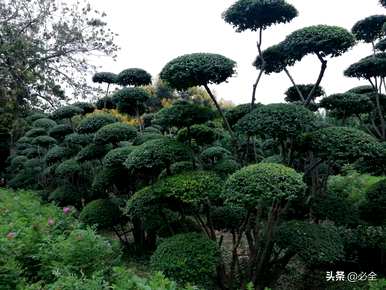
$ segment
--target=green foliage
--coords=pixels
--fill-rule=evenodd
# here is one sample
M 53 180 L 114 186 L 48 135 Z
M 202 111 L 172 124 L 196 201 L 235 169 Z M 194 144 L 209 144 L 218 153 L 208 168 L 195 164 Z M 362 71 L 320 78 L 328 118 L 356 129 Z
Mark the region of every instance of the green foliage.
M 191 160 L 191 152 L 187 147 L 180 143 L 168 138 L 162 138 L 148 141 L 134 149 L 128 156 L 124 164 L 132 174 L 142 173 L 148 175 L 148 177 L 156 177 L 163 169 L 167 168 L 172 164 L 179 161 Z
M 162 271 L 166 276 L 171 278 L 182 284 L 189 283 L 204 287 L 209 287 L 213 286 L 216 267 L 219 262 L 219 250 L 215 242 L 208 239 L 199 234 L 193 233 L 188 234 L 179 234 L 167 239 L 160 244 L 151 258 L 151 266 L 153 270 Z
M 236 126 L 237 130 L 248 135 L 259 135 L 266 138 L 272 138 L 282 140 L 289 138 L 298 136 L 303 133 L 309 131 L 315 127 L 316 117 L 314 114 L 303 106 L 291 104 L 269 104 L 271 105 L 262 106 L 256 109 L 239 120 Z
M 223 197 L 226 201 L 226 204 L 242 206 L 248 208 L 253 208 L 259 206 L 262 200 L 270 202 L 275 201 L 283 201 L 292 200 L 300 197 L 304 194 L 305 186 L 302 179 L 302 175 L 293 169 L 279 164 L 261 163 L 242 168 L 230 176 L 226 182 Z
M 356 116 L 360 114 L 370 113 L 374 109 L 374 105 L 371 100 L 367 95 L 362 95 L 351 93 L 345 93 L 341 94 L 334 94 L 322 99 L 320 103 L 320 107 L 324 108 L 332 112 L 334 116 L 341 119 L 345 119 L 352 116 Z
M 123 71 L 119 73 L 116 80 L 118 85 L 127 86 L 143 86 L 151 84 L 151 76 L 149 73 L 142 69 L 136 68 L 131 68 L 129 69 L 123 70 Z
M 49 136 L 38 136 L 34 138 L 33 139 L 31 143 L 34 145 L 40 146 L 43 147 L 48 147 L 57 143 L 56 139 L 53 138 Z
M 160 73 L 160 77 L 167 82 L 173 87 L 180 90 L 187 89 L 191 87 L 212 84 L 219 84 L 225 81 L 235 73 L 235 62 L 223 56 L 217 54 L 203 53 L 194 53 L 181 56 L 174 59 L 167 64 Z
M 232 127 L 243 117 L 250 112 L 251 112 L 251 104 L 247 103 L 249 104 L 243 104 L 233 107 L 229 109 L 224 112 L 225 116 L 229 123 Z M 256 108 L 257 105 L 256 105 L 252 108 Z
M 383 40 L 378 41 L 376 45 L 375 44 L 375 49 L 380 50 L 378 51 L 385 52 L 386 50 L 386 39 L 381 39 Z
M 109 151 L 105 156 L 103 160 L 103 164 L 105 167 L 112 168 L 124 168 L 123 164 L 127 158 L 130 153 L 136 148 L 132 146 L 127 146 L 129 147 L 123 147 L 114 149 Z
M 83 113 L 83 110 L 80 108 L 76 106 L 72 105 L 68 105 L 68 106 L 61 107 L 56 110 L 52 113 L 52 117 L 57 120 L 70 119 L 76 115 L 79 115 Z
M 109 72 L 96 72 L 92 78 L 92 81 L 96 83 L 102 83 L 113 84 L 117 83 L 117 75 L 113 73 Z
M 106 106 L 106 109 L 115 109 L 116 106 L 115 105 L 113 101 L 112 97 L 107 96 L 100 99 L 96 102 L 96 106 L 98 110 L 101 110 L 105 108 Z
M 214 207 L 211 212 L 211 216 L 213 224 L 216 230 L 220 230 L 237 231 L 241 226 L 247 215 L 247 211 L 242 207 L 230 206 L 224 206 L 222 207 Z
M 223 180 L 215 173 L 207 171 L 191 171 L 172 176 L 162 179 L 152 186 L 153 194 L 161 198 L 167 198 L 171 200 L 175 200 L 184 204 L 193 205 L 205 204 L 207 200 L 213 201 L 217 201 L 222 191 Z
M 329 127 L 320 129 L 311 133 L 306 137 L 310 143 L 311 150 L 319 157 L 324 160 L 332 162 L 340 166 L 352 163 L 356 161 L 360 158 L 370 158 L 380 150 L 381 150 L 380 145 L 373 137 L 362 131 L 356 129 L 343 127 Z
M 205 145 L 209 145 L 213 143 L 219 137 L 216 130 L 205 125 L 193 125 L 189 130 L 185 128 L 179 131 L 177 136 L 177 140 L 181 142 L 189 142 L 189 140 L 193 139 L 193 140 L 197 145 L 201 146 Z
M 336 57 L 343 54 L 355 44 L 355 40 L 353 35 L 345 29 L 337 26 L 317 25 L 303 28 L 291 33 L 283 42 L 286 51 L 290 53 L 290 58 L 296 61 L 300 60 L 305 56 L 309 54 L 320 54 L 322 57 L 327 56 Z
M 201 160 L 206 164 L 213 164 L 225 158 L 228 158 L 232 156 L 231 152 L 224 148 L 219 146 L 212 146 L 214 147 L 209 147 L 202 151 L 200 155 Z
M 385 225 L 386 219 L 386 179 L 383 179 L 378 182 L 372 185 L 366 192 L 366 201 L 362 204 L 360 208 L 361 212 L 361 218 L 366 221 L 373 225 Z
M 95 135 L 95 143 L 98 144 L 107 144 L 109 143 L 116 144 L 121 141 L 131 141 L 136 138 L 137 134 L 137 132 L 136 128 L 130 125 L 124 123 L 118 122 L 116 123 L 110 124 L 103 127 L 98 130 Z
M 69 159 L 59 164 L 55 172 L 58 176 L 65 177 L 69 177 L 74 176 L 80 174 L 81 170 L 81 167 L 79 163 L 74 159 Z
M 331 225 L 317 224 L 311 224 L 306 222 L 290 221 L 292 222 L 285 223 L 278 229 L 277 236 L 277 242 L 281 247 L 299 254 L 299 255 L 307 264 L 324 263 L 329 263 L 334 262 L 343 257 L 344 252 L 343 241 L 337 228 Z
M 85 102 L 77 102 L 72 105 L 75 106 L 79 108 L 83 111 L 83 115 L 87 114 L 92 113 L 94 112 L 96 107 L 91 103 Z
M 259 29 L 265 29 L 275 24 L 285 23 L 289 22 L 299 14 L 295 7 L 282 0 L 275 0 L 271 1 L 261 0 L 239 0 L 225 11 L 223 15 L 224 20 L 235 28 L 237 32 L 241 32 L 247 30 L 257 31 Z
M 98 229 L 112 228 L 114 226 L 122 222 L 122 213 L 119 207 L 119 201 L 116 199 L 99 199 L 90 202 L 83 208 L 81 212 L 79 217 L 81 222 L 87 225 L 91 226 L 96 225 Z
M 378 54 L 368 56 L 355 63 L 351 65 L 344 71 L 344 75 L 348 77 L 370 79 L 374 77 L 386 77 L 386 53 L 376 53 Z
M 301 101 L 301 98 L 298 93 L 295 86 L 291 86 L 285 93 L 286 96 L 285 99 L 286 102 L 296 102 Z M 309 94 L 310 94 L 314 86 L 314 84 L 308 84 L 306 85 L 297 85 L 298 90 L 299 89 L 305 99 Z M 315 99 L 324 95 L 325 93 L 322 87 L 318 86 L 315 90 L 313 94 L 312 99 Z
M 295 60 L 291 60 L 284 44 L 283 43 L 279 43 L 268 48 L 263 51 L 262 55 L 264 59 L 264 70 L 265 74 L 270 74 L 274 72 L 279 73 L 285 69 L 289 65 L 293 65 L 294 61 Z M 263 69 L 263 62 L 261 57 L 258 55 L 253 64 L 257 69 Z
M 211 169 L 217 173 L 222 176 L 226 176 L 232 174 L 236 171 L 240 169 L 241 166 L 240 165 L 237 161 L 234 160 L 229 158 L 225 158 L 217 162 Z
M 85 161 L 96 160 L 101 160 L 112 148 L 113 147 L 109 144 L 105 145 L 94 144 L 90 144 L 80 150 L 76 156 L 76 160 L 81 162 Z
M 99 129 L 109 124 L 110 124 L 114 123 L 118 121 L 117 118 L 110 114 L 104 113 L 95 113 L 87 116 L 83 119 L 81 121 L 77 129 L 78 133 L 84 134 L 97 132 Z
M 66 124 L 60 124 L 53 127 L 49 130 L 49 135 L 54 138 L 58 140 L 62 140 L 68 135 L 74 132 L 71 126 Z
M 214 115 L 212 108 L 192 103 L 185 101 L 177 101 L 172 106 L 162 109 L 154 115 L 153 124 L 159 125 L 164 128 L 178 127 L 177 128 L 189 127 L 195 124 L 201 124 L 213 119 Z
M 52 146 L 47 152 L 44 158 L 47 163 L 47 164 L 51 164 L 63 161 L 69 157 L 70 157 L 71 153 L 71 149 L 70 151 L 67 147 L 59 146 Z
M 119 112 L 122 113 L 126 113 L 130 115 L 137 116 L 141 115 L 145 110 L 145 102 L 149 99 L 150 95 L 145 89 L 138 87 L 132 87 L 128 88 L 124 88 L 120 90 L 113 94 L 113 101 L 116 105 Z
M 27 122 L 31 124 L 35 121 L 39 119 L 46 118 L 48 117 L 47 114 L 38 112 L 39 113 L 33 113 L 28 116 L 25 118 Z
M 386 16 L 384 15 L 375 15 L 367 17 L 364 19 L 359 21 L 353 26 L 352 31 L 352 32 L 355 36 L 357 40 L 361 40 L 367 43 L 370 43 L 375 41 L 383 36 L 384 36 L 384 32 L 383 27 L 386 22 Z
M 31 129 L 25 133 L 25 137 L 27 137 L 32 138 L 40 136 L 47 135 L 47 131 L 43 128 L 35 128 Z
M 87 134 L 71 133 L 73 134 L 66 135 L 64 141 L 64 143 L 71 146 L 78 145 L 82 146 L 87 145 L 93 142 L 94 138 L 94 135 L 92 134 Z
M 38 128 L 42 128 L 46 130 L 48 130 L 56 126 L 57 125 L 56 122 L 50 119 L 46 118 L 41 118 L 43 119 L 38 119 L 33 122 L 32 125 L 33 127 Z
M 74 186 L 68 185 L 63 185 L 65 186 L 60 186 L 58 187 L 53 191 L 49 194 L 48 199 L 50 201 L 52 201 L 61 206 L 67 206 L 72 205 L 78 207 L 82 206 L 81 205 L 81 200 L 83 196 Z
M 108 271 L 108 269 L 116 264 L 120 255 L 119 249 L 115 247 L 107 240 L 96 234 L 93 230 L 89 229 L 84 230 L 76 229 L 71 232 L 68 236 L 64 235 L 60 235 L 55 239 L 50 241 L 39 255 L 43 265 L 42 273 L 44 277 L 51 278 L 52 273 L 56 271 L 60 273 L 67 272 L 78 275 L 81 274 L 87 277 L 92 277 L 93 272 L 102 271 Z
M 148 141 L 157 139 L 161 139 L 166 138 L 164 135 L 157 133 L 144 133 L 138 135 L 133 142 L 133 145 L 137 146 L 145 143 Z
M 348 93 L 361 94 L 374 93 L 375 91 L 373 87 L 371 86 L 363 85 L 365 86 L 361 86 L 355 87 L 353 88 L 346 92 Z

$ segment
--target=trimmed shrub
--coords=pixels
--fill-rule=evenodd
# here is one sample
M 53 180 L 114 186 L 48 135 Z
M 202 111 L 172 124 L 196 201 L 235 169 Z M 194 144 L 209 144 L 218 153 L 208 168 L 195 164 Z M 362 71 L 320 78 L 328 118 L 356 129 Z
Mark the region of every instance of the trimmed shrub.
M 109 144 L 105 145 L 91 144 L 81 149 L 75 157 L 77 161 L 82 161 L 80 162 L 86 161 L 97 160 L 101 160 L 112 148 L 113 147 Z
M 66 124 L 61 124 L 53 127 L 49 130 L 49 136 L 50 136 L 58 140 L 62 140 L 68 135 L 74 132 L 71 126 Z
M 72 145 L 72 146 L 76 145 L 85 146 L 83 145 L 88 145 L 93 142 L 94 138 L 94 135 L 92 134 L 87 134 L 71 133 L 73 134 L 66 135 L 64 139 L 64 143 L 68 145 Z
M 107 125 L 98 130 L 95 135 L 95 142 L 98 144 L 105 144 L 109 143 L 116 144 L 121 141 L 129 141 L 134 139 L 137 135 L 137 130 L 133 126 L 123 123 L 118 122 L 120 123 L 115 123 Z
M 161 271 L 168 277 L 182 284 L 189 283 L 203 287 L 212 287 L 214 283 L 216 268 L 219 262 L 220 253 L 216 243 L 197 233 L 190 233 L 186 234 L 179 234 L 167 239 L 160 244 L 152 256 L 150 264 L 153 270 L 157 271 Z
M 242 207 L 230 206 L 224 206 L 222 207 L 214 207 L 211 212 L 211 216 L 213 224 L 216 230 L 221 230 L 234 231 L 239 229 L 247 215 L 247 211 Z
M 230 204 L 239 205 L 248 208 L 254 208 L 263 201 L 267 201 L 270 202 L 274 200 L 279 201 L 293 200 L 303 195 L 306 187 L 303 181 L 303 177 L 293 169 L 280 164 L 266 163 L 262 163 L 258 164 L 252 165 L 243 168 L 231 175 L 226 182 L 223 197 L 229 205 Z
M 32 140 L 32 144 L 43 147 L 48 147 L 57 143 L 56 139 L 53 138 L 49 136 L 37 136 Z
M 46 130 L 48 130 L 56 126 L 57 125 L 56 122 L 50 119 L 46 118 L 42 118 L 42 119 L 35 120 L 32 124 L 33 127 L 38 128 L 42 128 Z
M 81 114 L 85 115 L 86 114 L 93 113 L 95 111 L 95 107 L 92 103 L 82 102 L 77 102 L 73 104 L 72 105 L 79 108 L 84 112 Z
M 134 139 L 133 144 L 134 145 L 136 146 L 141 145 L 147 142 L 148 141 L 158 139 L 167 138 L 163 135 L 158 133 L 146 133 L 144 134 L 140 134 Z
M 73 159 L 69 159 L 59 164 L 55 171 L 55 173 L 59 176 L 64 177 L 68 177 L 76 175 L 80 173 L 81 171 L 81 167 L 79 163 L 75 160 Z
M 123 162 L 124 163 L 128 156 L 135 148 L 134 146 L 130 146 L 128 147 L 123 147 L 114 149 L 109 151 L 105 156 L 103 161 L 103 165 L 106 167 L 111 168 L 124 168 Z
M 52 117 L 57 120 L 70 119 L 76 115 L 79 115 L 83 113 L 83 110 L 80 108 L 76 106 L 72 105 L 68 105 L 68 106 L 61 107 L 56 110 L 52 113 Z
M 78 133 L 86 134 L 89 133 L 94 133 L 98 131 L 101 128 L 109 124 L 110 124 L 114 123 L 118 121 L 117 118 L 110 114 L 104 113 L 95 113 L 87 116 L 81 121 L 77 129 Z
M 366 194 L 366 201 L 361 205 L 360 210 L 360 214 L 362 219 L 368 222 L 373 225 L 386 225 L 386 178 L 372 185 L 367 191 Z
M 83 208 L 81 212 L 79 217 L 81 222 L 87 225 L 91 226 L 96 225 L 98 229 L 104 229 L 111 228 L 118 224 L 122 221 L 123 215 L 120 209 L 119 204 L 119 200 L 115 199 L 99 199 L 90 202 Z
M 43 128 L 35 128 L 31 129 L 25 133 L 25 137 L 33 138 L 35 137 L 47 135 L 47 130 L 46 130 Z

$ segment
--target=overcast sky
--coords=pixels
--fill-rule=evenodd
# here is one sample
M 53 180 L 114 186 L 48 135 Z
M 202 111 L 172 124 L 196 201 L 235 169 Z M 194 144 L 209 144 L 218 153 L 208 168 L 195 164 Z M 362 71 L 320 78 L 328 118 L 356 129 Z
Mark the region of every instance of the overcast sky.
M 123 69 L 131 67 L 139 67 L 146 70 L 156 77 L 167 62 L 176 57 L 187 53 L 202 52 L 219 53 L 236 61 L 238 74 L 226 83 L 214 87 L 217 96 L 237 104 L 249 102 L 251 98 L 252 85 L 257 75 L 256 69 L 251 65 L 257 54 L 256 43 L 257 35 L 251 32 L 236 33 L 230 25 L 224 22 L 221 16 L 222 12 L 236 1 L 233 0 L 95 0 L 89 0 L 92 6 L 107 13 L 106 20 L 114 31 L 119 34 L 116 40 L 121 49 L 118 53 L 118 58 L 115 63 L 109 59 L 100 59 L 97 64 L 101 66 L 101 70 L 119 73 Z M 300 15 L 290 23 L 278 25 L 270 28 L 264 32 L 263 47 L 268 47 L 281 41 L 291 32 L 302 27 L 319 24 L 336 25 L 350 30 L 355 22 L 368 16 L 378 14 L 386 14 L 386 10 L 378 4 L 378 0 L 287 0 L 298 9 Z M 343 92 L 354 86 L 367 83 L 344 77 L 343 70 L 352 63 L 371 53 L 370 45 L 360 44 L 342 56 L 337 58 L 329 59 L 327 72 L 322 84 L 328 94 Z M 284 73 L 264 76 L 257 90 L 257 101 L 262 103 L 283 102 L 284 92 L 291 84 Z M 314 56 L 308 56 L 299 63 L 289 69 L 292 73 L 297 83 L 314 83 L 317 78 L 320 67 L 320 61 Z

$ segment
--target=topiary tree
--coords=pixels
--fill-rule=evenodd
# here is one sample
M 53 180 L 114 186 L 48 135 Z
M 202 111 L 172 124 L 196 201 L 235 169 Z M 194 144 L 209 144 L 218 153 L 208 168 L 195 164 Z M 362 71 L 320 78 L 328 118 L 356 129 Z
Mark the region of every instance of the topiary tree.
M 85 224 L 91 226 L 97 226 L 98 229 L 113 229 L 116 231 L 114 227 L 121 223 L 124 219 L 123 214 L 120 209 L 119 200 L 115 199 L 99 199 L 90 202 L 83 208 L 79 216 L 80 221 Z
M 345 76 L 350 77 L 357 78 L 361 78 L 365 79 L 369 81 L 373 89 L 376 93 L 374 94 L 375 98 L 376 111 L 375 118 L 374 122 L 378 122 L 379 126 L 374 126 L 375 132 L 378 138 L 382 140 L 386 140 L 386 131 L 385 114 L 385 110 L 382 105 L 382 94 L 381 96 L 383 82 L 386 75 L 385 71 L 386 67 L 386 53 L 377 53 L 364 58 L 348 67 L 344 72 Z
M 308 132 L 315 128 L 316 122 L 316 116 L 311 111 L 300 105 L 290 104 L 272 104 L 259 107 L 239 120 L 236 126 L 236 130 L 247 135 L 257 135 L 264 139 L 272 139 L 279 144 L 282 158 L 287 164 L 291 164 L 294 157 L 295 142 L 297 137 L 306 132 Z
M 205 106 L 199 105 L 186 101 L 178 101 L 171 106 L 162 109 L 155 114 L 153 118 L 152 123 L 160 126 L 164 128 L 170 128 L 175 127 L 179 129 L 185 128 L 189 131 L 191 126 L 195 124 L 201 124 L 213 119 L 214 114 L 211 108 Z
M 49 130 L 49 136 L 50 136 L 58 140 L 59 141 L 63 141 L 66 136 L 74 132 L 71 126 L 66 124 L 60 124 L 53 127 Z
M 41 136 L 47 135 L 47 130 L 43 128 L 35 128 L 31 129 L 25 133 L 25 137 L 32 138 L 36 137 Z
M 110 114 L 104 113 L 95 113 L 89 115 L 82 119 L 78 127 L 77 128 L 77 132 L 83 134 L 95 133 L 96 132 L 101 128 L 109 124 L 110 124 L 114 123 L 118 121 L 117 118 Z
M 68 106 L 60 107 L 52 113 L 52 117 L 55 119 L 60 120 L 67 119 L 70 123 L 72 127 L 72 123 L 71 119 L 76 115 L 79 115 L 83 113 L 83 110 L 76 106 L 70 105 Z
M 194 53 L 181 56 L 171 61 L 165 66 L 161 72 L 160 77 L 167 82 L 174 88 L 181 90 L 196 86 L 203 86 L 206 90 L 216 107 L 223 120 L 226 127 L 232 135 L 233 132 L 225 116 L 215 97 L 209 88 L 209 84 L 219 84 L 225 81 L 235 73 L 235 62 L 221 55 L 206 53 Z
M 103 160 L 103 165 L 108 168 L 125 168 L 123 164 L 127 158 L 128 156 L 135 148 L 134 146 L 128 146 L 124 147 L 116 148 L 114 149 L 109 151 L 105 156 Z
M 219 138 L 218 134 L 216 130 L 205 125 L 192 125 L 194 126 L 179 131 L 177 136 L 177 140 L 181 142 L 186 142 L 191 143 L 192 139 L 194 143 L 200 146 L 206 145 L 210 145 L 211 144 Z
M 263 31 L 275 24 L 285 23 L 289 22 L 299 14 L 295 7 L 283 0 L 275 0 L 271 1 L 259 0 L 239 0 L 235 3 L 223 13 L 224 20 L 235 28 L 237 32 L 242 32 L 246 30 L 250 30 L 258 33 L 257 47 L 259 56 L 262 61 L 259 74 L 256 81 L 253 86 L 251 109 L 255 102 L 255 98 L 257 86 L 261 78 L 265 68 L 265 60 L 262 51 L 262 43 Z
M 150 97 L 149 93 L 145 89 L 141 88 L 133 87 L 135 88 L 124 88 L 114 93 L 113 98 L 114 103 L 116 103 L 118 111 L 121 113 L 125 113 L 136 117 L 141 125 L 140 115 L 144 113 L 146 108 L 145 103 Z
M 302 85 L 292 86 L 285 92 L 286 98 L 285 96 L 285 101 L 290 103 L 297 102 L 301 102 L 302 100 L 302 95 L 304 101 L 304 96 L 308 96 L 313 88 L 315 84 L 308 84 L 306 85 Z M 324 89 L 319 86 L 314 90 L 312 98 L 313 101 L 317 98 L 322 96 L 325 95 Z
M 81 109 L 84 112 L 81 114 L 85 115 L 91 113 L 93 113 L 95 110 L 95 105 L 91 103 L 85 102 L 77 102 L 72 105 L 75 106 Z
M 57 141 L 53 138 L 49 136 L 36 136 L 38 137 L 33 138 L 31 143 L 34 145 L 38 145 L 36 146 L 47 148 L 57 143 Z
M 373 111 L 374 105 L 369 97 L 370 96 L 351 93 L 345 93 L 341 94 L 335 94 L 322 99 L 319 105 L 320 107 L 325 109 L 332 113 L 334 117 L 345 120 L 350 117 L 355 116 L 360 120 L 361 120 L 360 114 L 367 114 Z
M 115 109 L 116 107 L 112 99 L 113 98 L 109 96 L 99 99 L 95 104 L 98 110 L 107 109 Z
M 130 141 L 134 140 L 137 136 L 137 130 L 133 126 L 120 122 L 109 124 L 101 128 L 96 132 L 95 137 L 95 144 L 107 144 L 111 143 L 115 147 L 117 147 L 117 144 L 122 141 Z
M 384 32 L 383 27 L 386 22 L 386 15 L 374 15 L 365 18 L 365 19 L 359 21 L 353 26 L 352 31 L 357 40 L 363 41 L 367 43 L 372 43 L 374 49 L 375 47 L 375 41 L 379 39 L 384 36 Z
M 173 163 L 180 161 L 184 161 L 191 160 L 192 156 L 189 148 L 180 143 L 168 138 L 163 138 L 161 139 L 156 139 L 148 141 L 134 149 L 128 156 L 124 164 L 132 175 L 139 175 L 146 181 L 153 182 L 161 172 L 166 169 L 168 176 L 171 173 L 170 168 Z
M 308 105 L 311 101 L 315 91 L 320 84 L 324 75 L 324 73 L 327 67 L 327 62 L 324 58 L 328 56 L 333 57 L 340 56 L 353 46 L 355 42 L 353 35 L 343 28 L 334 26 L 320 25 L 303 28 L 292 33 L 283 41 L 286 49 L 290 54 L 290 58 L 296 61 L 300 61 L 305 56 L 309 54 L 315 54 L 321 62 L 321 69 L 317 80 L 313 88 L 305 99 L 305 104 Z
M 151 76 L 149 73 L 142 69 L 138 68 L 130 68 L 125 70 L 124 70 L 118 74 L 117 79 L 117 83 L 122 86 L 143 86 L 150 85 L 151 83 Z
M 226 205 L 238 206 L 246 209 L 247 213 L 233 241 L 232 254 L 232 259 L 230 267 L 230 275 L 232 281 L 237 270 L 236 266 L 239 262 L 238 250 L 242 236 L 245 234 L 250 254 L 247 262 L 249 270 L 247 274 L 246 281 L 252 281 L 257 289 L 261 289 L 273 282 L 279 277 L 268 274 L 285 266 L 295 254 L 291 253 L 287 256 L 285 260 L 276 259 L 274 251 L 275 245 L 274 235 L 280 220 L 280 216 L 285 213 L 291 201 L 303 197 L 306 187 L 303 181 L 303 176 L 293 169 L 279 164 L 261 163 L 242 168 L 230 176 L 226 182 L 223 196 Z
M 171 278 L 182 284 L 189 283 L 202 287 L 209 288 L 213 287 L 214 285 L 216 270 L 220 260 L 220 255 L 219 250 L 215 242 L 210 240 L 199 234 L 195 233 L 190 233 L 186 234 L 179 234 L 165 240 L 158 246 L 151 258 L 151 268 L 156 271 L 162 271 L 166 276 Z
M 220 146 L 213 146 L 207 148 L 201 152 L 200 157 L 200 158 L 204 165 L 211 167 L 215 165 L 218 162 L 226 158 L 231 158 L 232 156 L 231 152 L 224 148 Z
M 376 92 L 372 86 L 368 85 L 363 85 L 365 86 L 358 86 L 351 89 L 346 92 L 348 93 L 361 94 L 374 93 Z
M 81 149 L 76 156 L 76 160 L 81 162 L 95 160 L 102 160 L 103 158 L 112 148 L 111 144 L 94 144 L 92 143 Z
M 56 122 L 50 119 L 46 118 L 41 118 L 43 119 L 38 119 L 33 122 L 32 125 L 35 128 L 42 128 L 46 130 L 49 130 L 57 125 Z
M 106 99 L 109 93 L 109 89 L 111 84 L 117 84 L 118 82 L 118 77 L 116 74 L 109 72 L 97 72 L 99 73 L 95 73 L 92 79 L 93 82 L 98 83 L 106 83 L 107 85 L 106 93 L 105 97 Z M 103 108 L 107 109 L 107 102 L 105 98 L 103 101 L 104 105 Z
M 48 150 L 44 157 L 45 161 L 48 165 L 51 165 L 56 163 L 61 162 L 67 159 L 71 154 L 71 149 L 70 151 L 67 147 L 59 146 L 54 146 Z

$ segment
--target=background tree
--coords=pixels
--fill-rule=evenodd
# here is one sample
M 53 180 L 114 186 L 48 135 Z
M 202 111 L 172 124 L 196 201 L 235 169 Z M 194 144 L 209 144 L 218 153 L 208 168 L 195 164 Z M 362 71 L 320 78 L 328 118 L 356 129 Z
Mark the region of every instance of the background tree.
M 263 31 L 273 25 L 283 23 L 287 23 L 297 16 L 298 16 L 298 12 L 295 7 L 283 0 L 266 1 L 264 0 L 239 0 L 223 13 L 223 19 L 234 27 L 238 33 L 246 30 L 250 30 L 258 33 L 258 37 L 257 44 L 258 54 L 262 61 L 262 65 L 259 67 L 260 71 L 258 76 L 253 86 L 251 105 L 251 109 L 255 103 L 256 95 L 256 89 L 264 71 L 265 62 L 262 53 L 262 49 Z
M 142 69 L 136 68 L 132 68 L 124 70 L 118 74 L 117 79 L 117 84 L 121 85 L 122 86 L 143 86 L 151 84 L 151 76 L 149 73 Z
M 160 77 L 167 82 L 173 87 L 179 90 L 184 90 L 196 86 L 203 86 L 206 90 L 215 105 L 217 110 L 221 116 L 228 131 L 233 135 L 233 132 L 224 114 L 215 97 L 209 88 L 209 84 L 219 84 L 225 81 L 235 73 L 235 62 L 223 56 L 217 54 L 203 53 L 195 53 L 193 54 L 183 55 L 167 63 L 161 72 Z
M 116 84 L 118 81 L 118 77 L 116 74 L 109 72 L 96 72 L 92 78 L 92 81 L 96 83 L 106 83 L 107 85 L 106 92 L 104 100 L 104 107 L 106 110 L 107 106 L 107 102 L 106 98 L 108 97 L 110 85 L 112 84 Z

